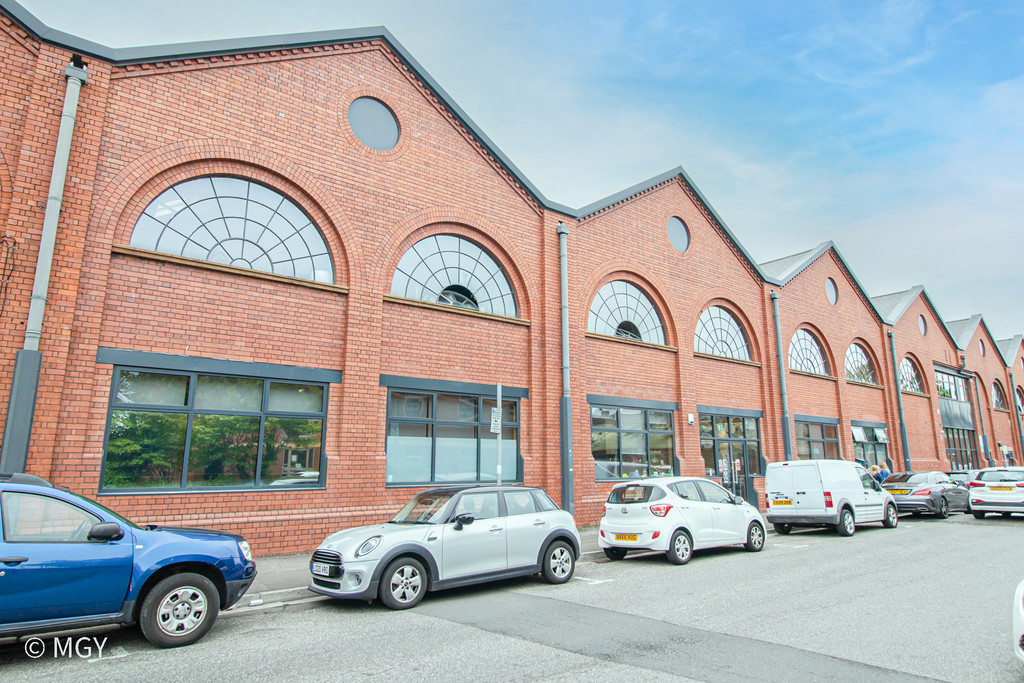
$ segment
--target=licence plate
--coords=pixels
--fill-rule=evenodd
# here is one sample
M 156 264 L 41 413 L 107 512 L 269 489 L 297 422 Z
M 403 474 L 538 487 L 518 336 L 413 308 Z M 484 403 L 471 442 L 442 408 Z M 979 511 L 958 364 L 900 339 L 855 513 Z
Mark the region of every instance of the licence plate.
M 638 534 L 614 534 L 614 541 L 630 541 L 634 542 L 638 541 Z
M 788 505 L 792 505 L 792 501 L 790 500 L 774 500 L 770 502 L 772 506 Z
M 905 495 L 909 493 L 909 490 L 908 490 L 889 489 L 889 493 L 893 495 Z
M 990 486 L 989 489 L 991 491 L 999 491 L 1008 492 L 1013 490 L 1012 487 L 1004 486 Z
M 312 565 L 311 570 L 314 575 L 329 577 L 331 573 L 331 565 L 326 564 L 322 563 L 318 563 L 314 562 Z

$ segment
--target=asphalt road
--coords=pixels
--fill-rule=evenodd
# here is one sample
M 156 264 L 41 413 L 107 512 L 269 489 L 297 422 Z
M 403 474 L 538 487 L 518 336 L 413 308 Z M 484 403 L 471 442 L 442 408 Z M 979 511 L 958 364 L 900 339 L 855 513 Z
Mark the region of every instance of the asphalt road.
M 1024 669 L 1011 654 L 1010 605 L 1014 588 L 1024 576 L 1024 517 L 976 519 L 958 514 L 945 521 L 904 517 L 896 530 L 862 526 L 852 538 L 841 538 L 831 531 L 804 531 L 785 536 L 770 534 L 765 550 L 757 555 L 738 549 L 698 552 L 687 566 L 676 567 L 653 555 L 580 563 L 574 582 L 552 587 L 535 578 L 432 594 L 416 609 L 397 613 L 366 603 L 320 602 L 281 611 L 221 619 L 203 642 L 177 650 L 155 650 L 134 629 L 95 634 L 106 641 L 102 657 L 54 656 L 53 640 L 37 660 L 27 657 L 23 644 L 0 646 L 0 681 L 70 680 L 97 681 L 332 678 L 366 680 L 536 680 L 618 679 L 728 681 L 907 681 L 927 679 L 951 681 L 1024 681 Z

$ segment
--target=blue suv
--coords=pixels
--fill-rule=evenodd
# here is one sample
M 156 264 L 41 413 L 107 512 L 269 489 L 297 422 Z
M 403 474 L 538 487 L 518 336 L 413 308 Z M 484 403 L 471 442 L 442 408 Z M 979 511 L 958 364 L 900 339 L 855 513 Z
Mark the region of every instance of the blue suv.
M 146 638 L 157 647 L 174 647 L 195 643 L 210 630 L 220 610 L 234 605 L 252 583 L 257 571 L 247 542 L 240 536 L 220 531 L 149 526 L 142 528 L 91 500 L 53 486 L 42 478 L 24 474 L 0 474 L 0 638 L 111 624 L 138 624 Z

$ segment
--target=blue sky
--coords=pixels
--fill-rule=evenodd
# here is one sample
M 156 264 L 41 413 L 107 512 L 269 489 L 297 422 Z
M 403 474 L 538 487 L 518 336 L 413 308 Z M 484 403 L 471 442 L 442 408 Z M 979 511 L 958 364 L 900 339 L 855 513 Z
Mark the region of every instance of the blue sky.
M 998 339 L 1024 332 L 1024 4 L 1017 0 L 682 1 L 676 2 L 436 0 L 432 2 L 294 0 L 289 3 L 242 0 L 151 2 L 143 0 L 22 0 L 22 4 L 50 26 L 114 47 L 385 25 L 516 166 L 552 201 L 579 208 L 681 164 L 754 258 L 762 263 L 833 240 L 870 296 L 924 285 L 946 321 L 981 313 Z

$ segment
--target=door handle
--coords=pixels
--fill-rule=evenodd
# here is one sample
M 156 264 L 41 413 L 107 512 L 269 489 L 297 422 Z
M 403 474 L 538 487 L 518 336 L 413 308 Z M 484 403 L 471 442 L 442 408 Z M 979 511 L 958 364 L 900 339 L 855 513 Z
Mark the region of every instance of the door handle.
M 0 558 L 0 563 L 9 564 L 19 564 L 28 561 L 28 557 L 14 556 L 8 557 Z
M 796 491 L 795 493 L 798 495 L 805 495 L 806 493 L 806 491 Z
M 495 527 L 493 527 L 489 529 L 490 532 L 495 533 L 500 533 L 503 529 L 499 526 Z
M 533 522 L 534 527 L 535 526 L 542 526 L 546 524 L 547 523 L 543 520 L 537 520 Z

